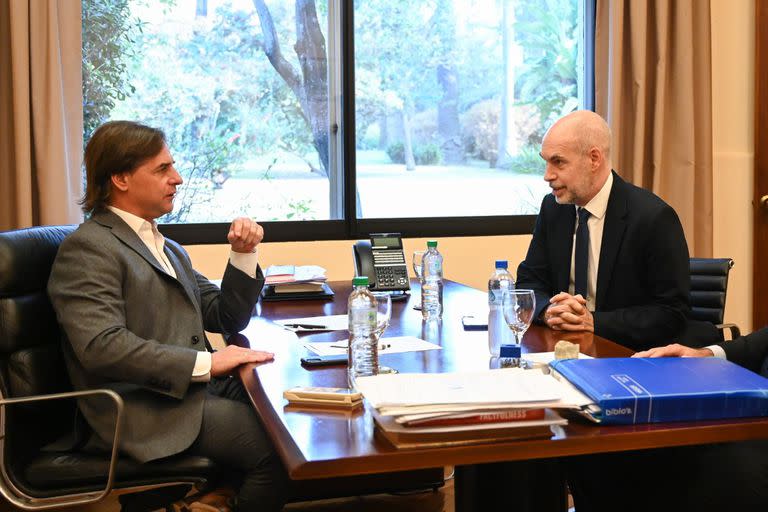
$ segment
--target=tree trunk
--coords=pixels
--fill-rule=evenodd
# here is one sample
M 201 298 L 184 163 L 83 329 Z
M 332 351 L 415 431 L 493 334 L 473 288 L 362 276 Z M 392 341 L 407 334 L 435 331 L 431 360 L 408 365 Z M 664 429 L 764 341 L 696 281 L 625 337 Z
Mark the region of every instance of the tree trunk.
M 319 25 L 314 0 L 296 0 L 295 9 L 297 41 L 294 48 L 299 60 L 300 72 L 283 56 L 278 40 L 271 14 L 264 0 L 252 0 L 260 21 L 264 38 L 263 43 L 264 51 L 273 67 L 292 91 L 300 103 L 302 114 L 312 133 L 312 142 L 320 160 L 322 173 L 327 177 L 329 173 L 329 134 L 327 57 L 325 40 Z
M 199 17 L 207 17 L 208 11 L 208 0 L 196 0 L 196 16 Z
M 455 66 L 457 55 L 456 17 L 453 1 L 437 1 L 432 21 L 433 26 L 440 27 L 439 38 L 435 48 L 438 53 L 439 63 L 436 68 L 437 78 L 442 90 L 442 95 L 438 103 L 438 135 L 443 161 L 448 164 L 459 164 L 464 162 L 465 156 L 461 142 L 459 116 L 458 111 L 459 97 L 458 76 Z
M 499 116 L 498 152 L 495 166 L 503 168 L 509 166 L 512 159 L 518 153 L 517 142 L 515 137 L 514 106 L 515 72 L 515 64 L 514 23 L 515 19 L 514 10 L 514 2 L 503 2 L 502 34 L 503 56 L 503 91 Z
M 416 166 L 415 160 L 413 152 L 410 118 L 407 103 L 406 101 L 402 112 L 404 139 L 404 155 L 406 170 L 411 171 L 415 170 Z
M 379 137 L 378 148 L 381 150 L 386 150 L 389 145 L 388 130 L 388 117 L 384 112 L 378 117 L 379 133 Z
M 458 90 L 458 78 L 455 69 L 452 65 L 442 65 L 437 66 L 437 74 L 438 80 L 443 90 L 443 94 L 438 105 L 438 131 L 440 138 L 440 144 L 444 162 L 448 164 L 456 164 L 463 163 L 465 159 L 461 141 L 458 108 L 459 95 Z
M 302 107 L 308 117 L 313 137 L 313 144 L 318 154 L 325 175 L 329 176 L 329 132 L 327 54 L 325 40 L 319 25 L 314 0 L 296 0 L 295 7 L 297 41 L 294 48 L 298 56 L 303 78 L 303 93 L 304 99 Z

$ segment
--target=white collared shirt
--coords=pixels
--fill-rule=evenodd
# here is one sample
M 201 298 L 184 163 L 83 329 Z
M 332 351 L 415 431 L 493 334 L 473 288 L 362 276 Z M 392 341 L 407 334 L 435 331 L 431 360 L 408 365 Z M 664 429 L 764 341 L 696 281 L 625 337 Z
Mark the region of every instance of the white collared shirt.
M 165 239 L 158 229 L 155 221 L 150 222 L 133 214 L 112 206 L 108 206 L 109 210 L 117 215 L 134 231 L 167 274 L 177 280 L 177 274 L 164 252 Z M 253 253 L 238 253 L 231 250 L 229 260 L 232 265 L 253 278 L 256 276 L 258 253 L 255 249 Z M 198 351 L 191 378 L 192 382 L 205 382 L 210 380 L 210 372 L 212 364 L 211 353 L 206 351 Z
M 590 214 L 587 222 L 589 230 L 588 280 L 587 287 L 587 308 L 594 313 L 596 300 L 597 278 L 605 217 L 613 181 L 612 173 L 609 173 L 608 177 L 600 190 L 584 207 Z M 575 289 L 575 234 L 578 223 L 578 214 L 574 228 L 569 285 L 569 293 L 573 296 Z

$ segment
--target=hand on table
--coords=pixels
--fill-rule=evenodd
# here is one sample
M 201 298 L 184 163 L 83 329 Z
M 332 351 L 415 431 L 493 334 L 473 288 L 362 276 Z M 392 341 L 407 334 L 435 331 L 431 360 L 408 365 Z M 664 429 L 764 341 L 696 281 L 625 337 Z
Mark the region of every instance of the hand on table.
M 648 357 L 652 358 L 661 357 L 713 357 L 714 355 L 710 349 L 696 349 L 678 344 L 671 344 L 666 346 L 653 348 L 648 350 L 635 353 L 632 357 Z
M 228 345 L 223 349 L 212 353 L 211 360 L 211 368 L 210 373 L 211 377 L 223 376 L 231 374 L 234 369 L 243 364 L 266 362 L 274 359 L 274 354 L 269 352 L 259 351 L 241 347 L 234 345 Z

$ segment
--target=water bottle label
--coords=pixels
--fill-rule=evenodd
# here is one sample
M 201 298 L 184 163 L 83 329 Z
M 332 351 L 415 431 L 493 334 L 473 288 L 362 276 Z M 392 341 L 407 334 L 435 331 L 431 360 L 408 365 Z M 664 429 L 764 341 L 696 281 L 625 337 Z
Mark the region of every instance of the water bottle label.
M 376 312 L 375 310 L 364 308 L 366 309 L 352 309 L 349 314 L 350 325 L 357 324 L 365 324 L 369 326 L 375 327 L 376 323 Z

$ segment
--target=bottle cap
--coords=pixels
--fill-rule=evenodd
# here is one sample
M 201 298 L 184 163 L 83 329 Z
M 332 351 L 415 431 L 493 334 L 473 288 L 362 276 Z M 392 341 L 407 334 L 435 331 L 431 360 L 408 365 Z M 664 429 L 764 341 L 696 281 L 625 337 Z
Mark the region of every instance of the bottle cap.
M 433 247 L 437 247 L 437 241 L 435 240 L 431 240 L 427 241 L 427 247 L 429 248 Z
M 368 277 L 366 276 L 356 276 L 358 277 L 354 277 L 352 282 L 353 286 L 368 286 L 369 282 L 368 281 Z
M 495 264 L 495 268 L 499 268 L 506 269 L 508 268 L 508 261 L 506 260 L 496 260 Z
M 507 358 L 521 358 L 521 346 L 514 344 L 505 344 L 500 346 L 500 357 Z

